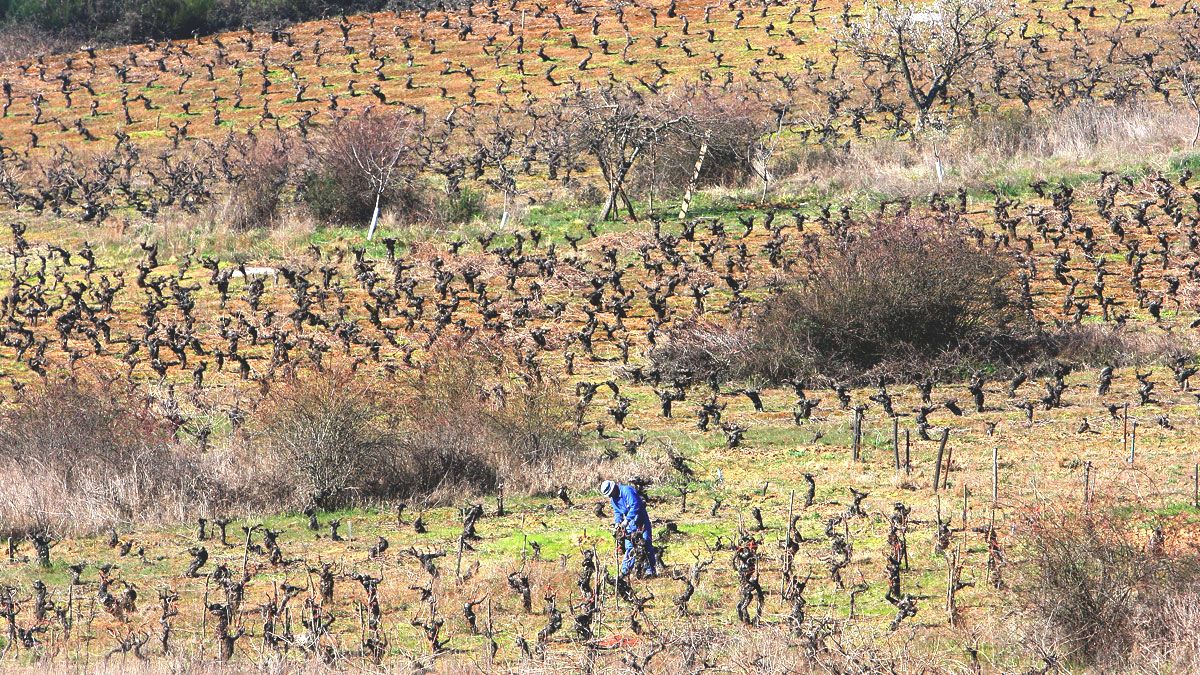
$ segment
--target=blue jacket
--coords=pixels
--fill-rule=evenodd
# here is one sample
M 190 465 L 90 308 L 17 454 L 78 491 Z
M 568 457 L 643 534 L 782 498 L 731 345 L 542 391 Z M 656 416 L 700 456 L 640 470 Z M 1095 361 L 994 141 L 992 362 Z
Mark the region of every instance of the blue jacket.
M 614 524 L 626 523 L 626 530 L 631 533 L 642 526 L 649 532 L 650 526 L 650 521 L 645 503 L 634 486 L 622 484 L 618 486 L 618 495 L 611 500 L 614 513 Z

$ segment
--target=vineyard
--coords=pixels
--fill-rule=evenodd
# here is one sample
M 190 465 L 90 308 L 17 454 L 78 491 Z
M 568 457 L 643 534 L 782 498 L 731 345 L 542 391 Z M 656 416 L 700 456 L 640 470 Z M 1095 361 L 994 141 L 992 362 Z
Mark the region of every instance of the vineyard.
M 1200 368 L 1200 100 L 1200 15 L 1190 2 L 779 2 L 530 3 L 514 0 L 434 6 L 0 61 L 0 498 L 0 661 L 10 670 L 409 670 L 415 672 L 1187 672 L 1200 656 L 1194 603 L 1200 590 L 1200 395 L 1190 388 Z M 603 479 L 634 485 L 648 504 L 654 549 L 632 544 L 630 572 Z

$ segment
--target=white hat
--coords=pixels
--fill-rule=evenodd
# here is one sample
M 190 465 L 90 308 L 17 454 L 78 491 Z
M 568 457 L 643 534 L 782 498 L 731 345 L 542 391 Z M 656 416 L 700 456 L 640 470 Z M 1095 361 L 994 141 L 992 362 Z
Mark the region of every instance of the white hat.
M 614 482 L 610 480 L 606 480 L 601 483 L 600 490 L 602 494 L 611 498 L 618 492 L 618 485 Z

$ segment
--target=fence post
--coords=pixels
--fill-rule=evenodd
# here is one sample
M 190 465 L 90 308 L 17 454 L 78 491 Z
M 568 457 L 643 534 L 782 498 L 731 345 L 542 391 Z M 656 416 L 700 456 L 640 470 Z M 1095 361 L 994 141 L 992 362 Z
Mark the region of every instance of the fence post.
M 939 488 L 941 479 L 943 458 L 947 443 L 949 434 L 949 427 L 943 429 L 942 436 L 939 445 L 935 467 L 933 488 L 936 493 Z
M 907 428 L 905 431 L 905 469 L 906 475 L 911 475 L 911 443 L 910 432 Z
M 1130 466 L 1133 466 L 1135 462 L 1136 452 L 1136 444 L 1138 423 L 1136 419 L 1132 423 L 1131 435 L 1130 437 L 1128 462 Z
M 1123 455 L 1127 453 L 1129 448 L 1129 444 L 1128 440 L 1129 436 L 1129 432 L 1128 403 L 1126 402 L 1123 408 L 1123 429 L 1122 452 Z
M 852 426 L 853 439 L 852 446 L 852 460 L 857 463 L 860 459 L 861 431 L 861 411 L 855 408 Z
M 992 502 L 994 507 L 998 500 L 998 495 L 999 491 L 998 484 L 998 446 L 994 445 L 992 455 Z
M 899 471 L 901 467 L 900 463 L 900 459 L 898 439 L 898 418 L 893 417 L 893 444 L 894 462 L 895 470 Z
M 1092 462 L 1090 461 L 1085 461 L 1084 466 L 1084 474 L 1083 497 L 1084 504 L 1086 505 L 1090 503 L 1090 477 Z

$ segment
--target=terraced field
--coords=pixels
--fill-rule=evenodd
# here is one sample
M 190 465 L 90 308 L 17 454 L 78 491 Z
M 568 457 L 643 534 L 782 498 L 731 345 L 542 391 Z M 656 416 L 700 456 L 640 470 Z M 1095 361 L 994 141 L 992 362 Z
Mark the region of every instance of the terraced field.
M 1021 3 L 994 44 L 920 121 L 895 71 L 869 64 L 843 45 L 869 7 L 763 4 L 543 5 L 514 2 L 313 22 L 280 29 L 53 56 L 1 66 L 0 185 L 6 223 L 0 335 L 5 465 L 0 524 L 10 541 L 0 580 L 5 668 L 134 669 L 428 669 L 432 671 L 1053 671 L 1097 667 L 1086 640 L 1046 629 L 1035 610 L 1048 533 L 1118 524 L 1121 562 L 1156 570 L 1154 560 L 1191 561 L 1197 518 L 1196 293 L 1200 216 L 1187 67 L 1196 24 L 1190 5 Z M 887 227 L 933 230 L 1003 261 L 1015 316 L 1034 327 L 1045 351 L 1019 358 L 890 360 L 854 375 L 747 368 L 785 353 L 787 335 L 762 331 L 762 314 Z M 267 228 L 228 228 L 221 207 L 256 181 L 244 162 L 265 139 L 304 145 L 358 119 L 390 112 L 420 119 L 420 177 L 447 194 L 464 185 L 485 193 L 483 209 L 464 224 L 415 222 L 393 211 L 370 242 L 361 223 L 288 225 L 304 205 L 304 179 L 281 181 L 285 204 Z M 679 191 L 621 187 L 637 217 L 603 222 L 589 193 L 610 177 L 570 124 L 587 92 L 610 87 L 650 109 L 672 96 L 733 102 L 778 115 L 763 162 L 789 156 L 810 164 L 806 180 L 746 174 L 738 187 L 699 187 L 682 217 Z M 431 457 L 441 471 L 402 495 L 396 473 L 368 463 L 338 487 L 319 490 L 309 453 L 280 454 L 280 414 L 322 382 L 321 410 L 378 403 L 362 420 L 416 464 Z M 1162 134 L 1097 125 L 1083 135 L 1125 134 L 1147 151 L 1137 156 L 1046 156 L 1029 171 L 969 171 L 952 149 L 1027 113 L 1101 108 L 1163 125 Z M 662 557 L 658 578 L 618 575 L 611 506 L 595 490 L 604 477 L 642 485 Z M 853 190 L 846 162 L 814 159 L 888 147 L 917 148 L 894 186 Z M 1130 646 L 1120 668 L 1184 668 L 1194 654 L 1184 641 Z M 298 443 L 362 441 L 353 424 Z M 928 195 L 927 149 L 951 170 Z M 478 464 L 437 463 L 460 447 L 479 448 Z

